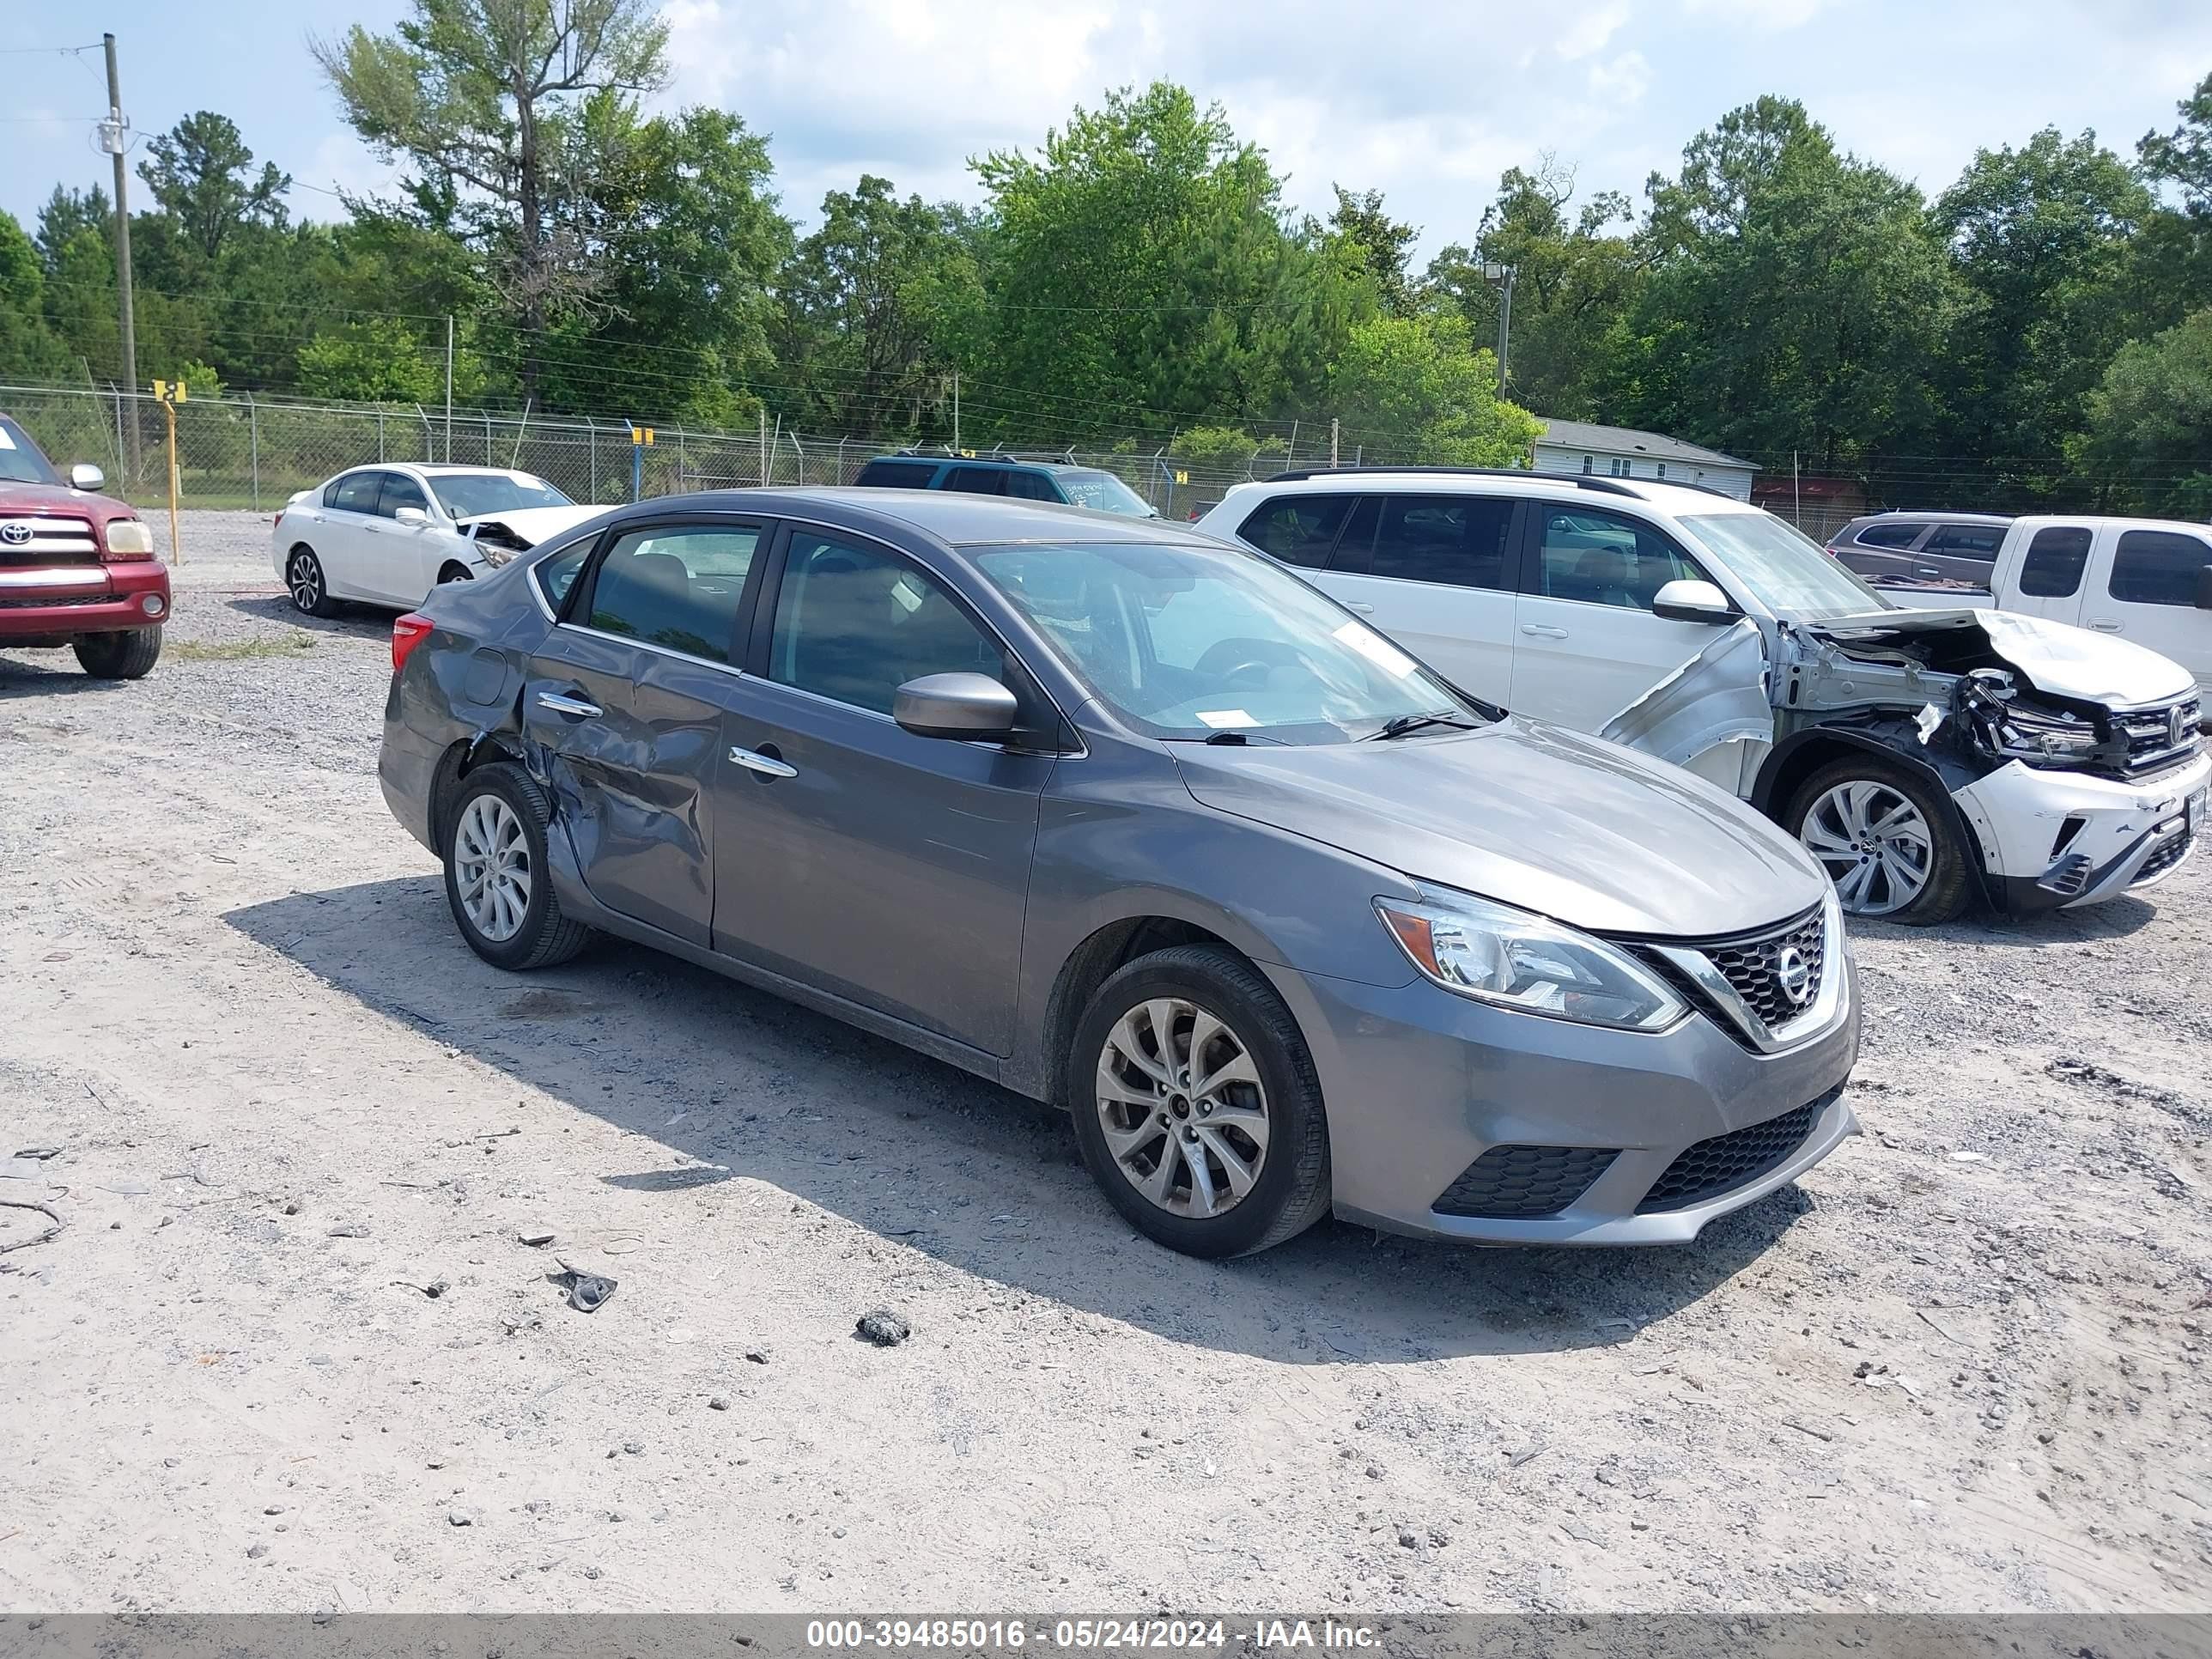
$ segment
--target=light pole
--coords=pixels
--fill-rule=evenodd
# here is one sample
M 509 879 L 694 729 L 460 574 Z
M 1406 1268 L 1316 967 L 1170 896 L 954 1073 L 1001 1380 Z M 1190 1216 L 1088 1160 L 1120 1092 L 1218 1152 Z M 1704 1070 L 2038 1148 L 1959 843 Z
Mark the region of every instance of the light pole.
M 1510 332 L 1512 295 L 1517 269 L 1516 265 L 1495 262 L 1485 262 L 1480 270 L 1485 280 L 1499 286 L 1501 293 L 1498 349 L 1499 391 L 1502 394 L 1506 388 L 1510 365 Z

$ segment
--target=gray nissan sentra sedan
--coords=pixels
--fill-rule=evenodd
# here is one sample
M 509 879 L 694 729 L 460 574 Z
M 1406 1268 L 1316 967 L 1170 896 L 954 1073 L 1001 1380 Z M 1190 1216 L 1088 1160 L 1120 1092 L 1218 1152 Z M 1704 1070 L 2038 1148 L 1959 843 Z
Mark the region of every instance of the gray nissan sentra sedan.
M 1808 1170 L 1856 1129 L 1842 1093 L 1858 1042 L 1852 970 L 1833 890 L 1817 862 L 1758 814 L 1684 772 L 1601 741 L 1509 717 L 1450 687 L 1359 619 L 1269 560 L 1155 522 L 1016 501 L 873 489 L 717 492 L 625 507 L 476 582 L 450 585 L 397 624 L 380 775 L 392 811 L 441 860 L 456 925 L 481 957 L 514 970 L 563 961 L 602 930 L 711 967 L 1070 1109 L 1085 1162 L 1110 1201 L 1146 1235 L 1194 1255 L 1231 1256 L 1285 1241 L 1327 1212 L 1395 1231 L 1497 1243 L 1677 1242 Z

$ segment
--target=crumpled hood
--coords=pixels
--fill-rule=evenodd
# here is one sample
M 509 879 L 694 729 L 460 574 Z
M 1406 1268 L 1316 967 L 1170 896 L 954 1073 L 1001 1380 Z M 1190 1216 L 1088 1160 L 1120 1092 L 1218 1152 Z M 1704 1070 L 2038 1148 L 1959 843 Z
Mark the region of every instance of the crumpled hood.
M 1556 726 L 1511 719 L 1466 734 L 1309 746 L 1170 744 L 1189 792 L 1206 805 L 1322 842 L 1422 880 L 1519 906 L 1591 931 L 1681 937 L 1719 935 L 1762 927 L 1808 909 L 1828 890 L 1826 875 L 1796 842 L 1730 796 L 1658 760 Z
M 562 532 L 613 510 L 606 506 L 580 504 L 567 506 L 488 512 L 455 520 L 465 530 L 473 526 L 495 524 L 504 526 L 532 548 Z
M 1905 634 L 1955 627 L 1963 617 L 1980 626 L 1993 649 L 2034 690 L 2046 695 L 2122 707 L 2163 702 L 2188 695 L 2197 688 L 2191 671 L 2156 652 L 2121 638 L 2045 617 L 1993 609 L 1977 608 L 1960 611 L 1896 611 L 1804 626 L 1809 634 L 1848 635 L 1855 625 Z

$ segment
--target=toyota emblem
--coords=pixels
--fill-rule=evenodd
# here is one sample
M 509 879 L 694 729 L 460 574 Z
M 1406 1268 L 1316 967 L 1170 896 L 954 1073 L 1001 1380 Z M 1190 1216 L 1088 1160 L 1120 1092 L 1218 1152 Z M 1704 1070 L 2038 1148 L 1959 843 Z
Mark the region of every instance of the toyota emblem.
M 1793 1006 L 1802 1007 L 1809 1000 L 1813 992 L 1813 971 L 1802 952 L 1796 946 L 1786 946 L 1779 952 L 1775 967 L 1775 977 L 1780 988 Z
M 21 546 L 27 544 L 33 539 L 33 529 L 29 524 L 19 521 L 11 521 L 0 525 L 0 544 L 14 546 Z

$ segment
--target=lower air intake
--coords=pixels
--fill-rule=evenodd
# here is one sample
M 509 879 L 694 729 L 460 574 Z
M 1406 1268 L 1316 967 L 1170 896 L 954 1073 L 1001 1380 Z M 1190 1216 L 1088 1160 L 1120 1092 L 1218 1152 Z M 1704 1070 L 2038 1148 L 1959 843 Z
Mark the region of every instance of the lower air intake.
M 1555 1215 L 1582 1195 L 1618 1155 L 1616 1150 L 1523 1145 L 1500 1145 L 1487 1149 L 1432 1203 L 1433 1213 L 1483 1219 L 1532 1219 Z
M 1805 1106 L 1763 1122 L 1695 1143 L 1676 1158 L 1638 1205 L 1638 1214 L 1684 1209 L 1728 1192 L 1764 1175 L 1788 1159 L 1802 1146 L 1821 1114 L 1841 1091 L 1837 1090 Z

